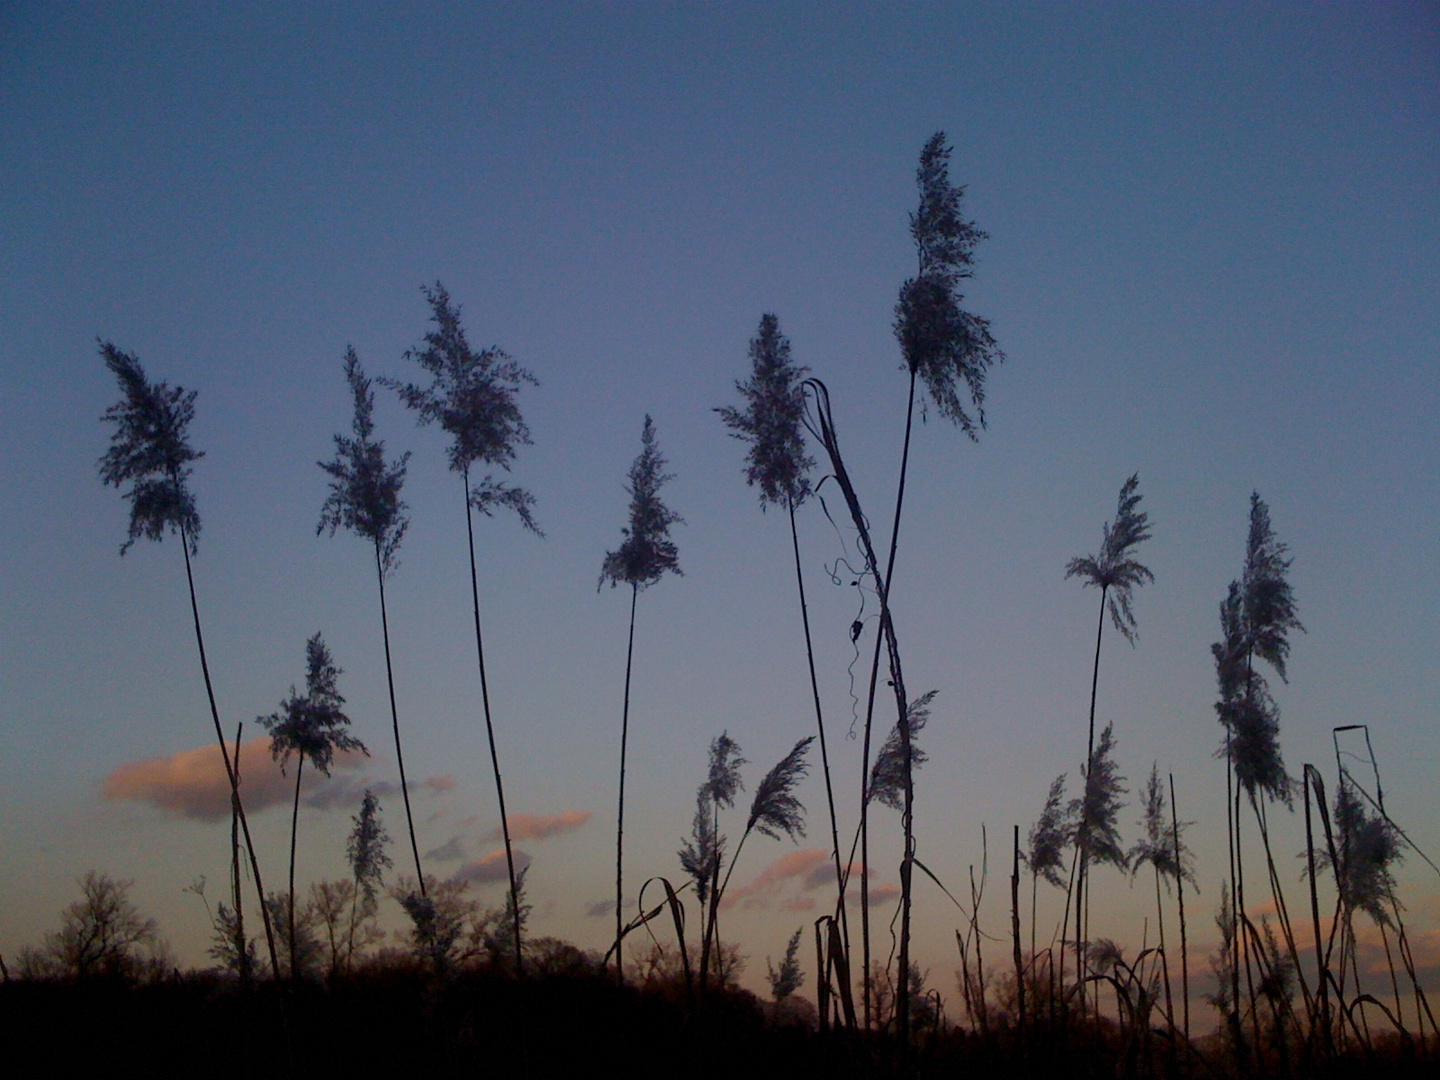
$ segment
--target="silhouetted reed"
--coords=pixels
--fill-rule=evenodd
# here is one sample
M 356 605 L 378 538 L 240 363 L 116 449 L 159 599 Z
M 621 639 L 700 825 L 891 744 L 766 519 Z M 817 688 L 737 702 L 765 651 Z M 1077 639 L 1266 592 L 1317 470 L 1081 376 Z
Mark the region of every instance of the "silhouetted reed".
M 805 381 L 809 368 L 792 362 L 789 340 L 780 332 L 776 315 L 764 314 L 756 337 L 750 341 L 751 377 L 734 385 L 745 403 L 744 410 L 728 406 L 716 409 L 734 437 L 748 442 L 746 483 L 759 487 L 762 512 L 769 505 L 784 506 L 789 519 L 806 652 L 830 820 L 832 855 L 837 885 L 836 918 L 840 920 L 842 938 L 848 942 L 848 920 L 844 899 L 845 874 L 843 869 L 835 801 L 796 526 L 796 511 L 812 492 L 808 474 L 815 464 L 805 448 Z
M 243 831 L 261 911 L 273 971 L 279 971 L 274 929 L 264 902 L 265 895 L 258 862 L 239 790 L 238 760 L 232 760 L 221 726 L 208 664 L 190 560 L 197 554 L 201 523 L 188 482 L 193 470 L 191 463 L 204 455 L 192 448 L 187 438 L 197 392 L 148 380 L 138 358 L 103 340 L 99 350 L 107 367 L 119 382 L 123 400 L 107 409 L 101 420 L 115 425 L 110 447 L 98 462 L 103 484 L 123 489 L 131 511 L 127 540 L 120 548 L 122 556 L 139 538 L 162 541 L 167 531 L 180 537 L 197 645 L 213 725 L 231 793 L 232 807 Z M 238 889 L 236 911 L 239 920 Z
M 534 498 L 527 490 L 496 479 L 490 470 L 472 485 L 472 468 L 510 470 L 519 446 L 531 444 L 530 432 L 520 413 L 517 398 L 522 385 L 539 385 L 535 377 L 498 347 L 473 350 L 460 323 L 460 310 L 438 280 L 433 288 L 422 287 L 435 328 L 425 333 L 423 349 L 409 349 L 405 355 L 432 378 L 429 387 L 387 379 L 381 382 L 397 391 L 404 404 L 417 413 L 418 424 L 438 423 L 451 438 L 447 453 L 451 470 L 461 473 L 465 500 L 473 615 L 485 723 L 505 851 L 514 925 L 515 971 L 521 971 L 521 933 L 517 876 L 490 703 L 481 625 L 473 526 L 473 510 L 491 517 L 497 507 L 514 511 L 528 531 L 543 536 L 533 517 Z M 426 887 L 423 875 L 419 877 L 422 897 Z
M 1135 549 L 1150 537 L 1148 514 L 1139 510 L 1138 473 L 1130 476 L 1121 486 L 1114 519 L 1102 526 L 1102 545 L 1095 555 L 1072 558 L 1066 566 L 1065 578 L 1080 577 L 1084 586 L 1101 590 L 1089 710 L 1086 776 L 1092 771 L 1095 752 L 1095 717 L 1101 647 L 1107 607 L 1114 627 L 1134 646 L 1136 638 L 1136 621 L 1133 609 L 1133 591 L 1148 581 L 1153 581 L 1153 573 L 1134 557 Z M 1077 986 L 1082 1010 L 1085 998 L 1085 976 L 1080 962 L 1086 936 L 1083 919 L 1088 909 L 1086 891 L 1089 866 L 1092 857 L 1091 832 L 1083 819 L 1077 837 L 1077 867 L 1075 879 L 1075 937 Z
M 628 725 L 636 607 L 639 591 L 659 581 L 668 572 L 683 575 L 678 562 L 678 549 L 669 536 L 670 527 L 684 520 L 665 505 L 659 496 L 660 487 L 674 476 L 664 471 L 666 462 L 655 441 L 654 423 L 647 413 L 642 429 L 641 451 L 630 468 L 626 488 L 631 497 L 628 524 L 622 528 L 623 543 L 603 560 L 597 591 L 607 582 L 613 587 L 623 583 L 632 587 L 622 721 L 619 789 L 617 811 L 615 940 L 616 979 L 624 981 L 620 943 L 623 937 L 623 829 Z
M 328 777 L 335 751 L 358 751 L 368 756 L 368 751 L 360 740 L 346 732 L 351 721 L 341 708 L 345 699 L 338 693 L 338 677 L 341 671 L 333 660 L 319 632 L 306 643 L 307 676 L 305 696 L 299 695 L 293 685 L 277 712 L 256 719 L 270 733 L 272 757 L 284 768 L 293 755 L 297 758 L 292 816 L 287 907 L 291 978 L 298 972 L 295 951 L 297 938 L 295 924 L 295 868 L 300 788 L 305 762 Z
M 383 643 L 392 726 L 408 834 L 418 881 L 424 880 L 416 838 L 398 720 L 385 588 L 386 578 L 398 567 L 398 550 L 409 525 L 405 504 L 400 498 L 410 456 L 408 451 L 392 464 L 385 460 L 383 441 L 374 438 L 374 393 L 353 348 L 346 348 L 344 372 L 353 400 L 352 436 L 334 435 L 336 459 L 318 464 L 331 478 L 330 489 L 321 511 L 316 535 L 327 531 L 332 538 L 341 526 L 368 541 L 372 546 L 379 593 Z

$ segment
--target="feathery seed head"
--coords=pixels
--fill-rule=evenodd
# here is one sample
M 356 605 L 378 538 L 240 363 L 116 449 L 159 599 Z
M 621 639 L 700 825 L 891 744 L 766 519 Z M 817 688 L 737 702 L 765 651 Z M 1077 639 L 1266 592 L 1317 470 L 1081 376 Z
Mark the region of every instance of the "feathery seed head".
M 1293 780 L 1286 774 L 1278 740 L 1279 711 L 1262 674 L 1255 670 L 1254 657 L 1266 659 L 1284 680 L 1289 647 L 1288 634 L 1291 629 L 1304 630 L 1297 617 L 1293 592 L 1284 575 L 1291 562 L 1285 557 L 1286 547 L 1274 538 L 1266 504 L 1253 492 L 1244 576 L 1232 582 L 1220 609 L 1222 640 L 1211 645 L 1220 693 L 1215 709 L 1227 732 L 1227 748 L 1239 783 L 1253 799 L 1258 791 L 1289 806 L 1293 800 Z
M 390 838 L 381 821 L 379 800 L 372 790 L 367 788 L 363 796 L 360 814 L 352 817 L 353 827 L 347 842 L 347 858 L 353 874 L 368 905 L 375 904 L 377 887 L 382 881 L 384 870 L 394 865 L 385 850 Z
M 476 463 L 509 471 L 519 446 L 531 444 L 530 432 L 522 417 L 517 398 L 522 385 L 539 385 L 534 376 L 497 346 L 476 352 L 469 344 L 460 321 L 460 310 L 438 280 L 434 288 L 421 287 L 432 309 L 434 328 L 425 335 L 425 347 L 405 353 L 432 377 L 429 388 L 385 378 L 380 383 L 397 391 L 403 402 L 416 413 L 420 425 L 436 422 L 453 438 L 447 453 L 451 469 L 468 476 Z M 494 479 L 488 472 L 471 489 L 471 506 L 488 516 L 498 507 L 514 510 L 528 530 L 542 535 L 531 514 L 535 499 L 528 491 Z
M 187 482 L 193 471 L 189 463 L 204 456 L 189 445 L 187 429 L 194 415 L 195 392 L 169 386 L 165 381 L 150 383 L 137 356 L 118 349 L 112 342 L 100 341 L 100 351 L 107 368 L 117 377 L 123 398 L 104 412 L 102 421 L 115 424 L 110 447 L 98 462 L 101 482 L 120 489 L 128 482 L 131 488 L 123 494 L 132 507 L 127 539 L 120 549 L 122 556 L 139 538 L 161 541 L 167 529 L 180 535 L 192 555 L 198 552 L 199 517 Z
M 1158 762 L 1153 764 L 1143 797 L 1143 815 L 1140 823 L 1145 833 L 1130 850 L 1128 855 L 1132 878 L 1146 865 L 1151 865 L 1169 883 L 1183 877 L 1194 885 L 1196 881 L 1189 851 L 1166 816 L 1168 806 L 1163 784 L 1159 775 Z M 1191 822 L 1182 822 L 1177 824 L 1181 833 Z
M 338 675 L 342 672 L 334 663 L 321 635 L 317 633 L 307 641 L 307 694 L 300 697 L 293 686 L 277 712 L 258 718 L 258 722 L 270 732 L 272 756 L 283 768 L 293 753 L 328 776 L 335 751 L 356 750 L 368 755 L 368 751 L 360 740 L 346 733 L 351 720 L 341 709 L 345 700 L 338 692 Z
M 1270 522 L 1268 507 L 1256 492 L 1252 492 L 1246 563 L 1243 579 L 1244 611 L 1248 644 L 1253 653 L 1270 663 L 1282 679 L 1286 681 L 1286 664 L 1290 649 L 1288 633 L 1293 629 L 1305 632 L 1297 617 L 1293 590 L 1285 576 L 1292 562 L 1286 555 L 1288 547 L 1275 538 Z
M 948 171 L 950 150 L 943 132 L 937 132 L 922 149 L 917 174 L 921 205 L 909 220 L 918 253 L 919 274 L 903 283 L 895 310 L 894 328 L 908 370 L 922 380 L 941 414 L 956 423 L 973 441 L 984 426 L 984 379 L 989 368 L 1005 359 L 990 333 L 988 320 L 963 310 L 960 283 L 973 275 L 974 247 L 987 235 L 963 215 L 961 204 L 964 187 L 950 184 Z M 957 380 L 963 380 L 975 415 L 972 419 L 957 390 Z
M 674 475 L 664 472 L 666 461 L 656 444 L 653 420 L 647 413 L 642 430 L 642 450 L 630 468 L 626 490 L 631 496 L 629 524 L 622 528 L 623 542 L 617 550 L 607 553 L 603 563 L 597 591 L 608 581 L 613 587 L 623 582 L 637 588 L 644 588 L 659 581 L 667 571 L 684 576 L 678 564 L 678 549 L 669 536 L 669 526 L 683 523 L 683 518 L 669 509 L 659 498 L 659 489 Z
M 1133 645 L 1136 639 L 1136 621 L 1132 606 L 1134 589 L 1154 579 L 1153 573 L 1133 557 L 1135 548 L 1150 537 L 1147 513 L 1136 511 L 1141 498 L 1138 492 L 1138 472 L 1127 479 L 1120 490 L 1115 519 L 1103 525 L 1101 549 L 1095 556 L 1072 558 L 1067 565 L 1065 578 L 1080 577 L 1084 586 L 1094 586 L 1106 591 L 1108 608 L 1114 627 Z
M 709 749 L 709 764 L 707 780 L 700 792 L 718 806 L 733 807 L 735 795 L 744 788 L 740 773 L 741 767 L 748 763 L 740 754 L 738 743 L 729 737 L 727 732 L 713 740 Z
M 1121 845 L 1118 829 L 1118 812 L 1126 805 L 1120 798 L 1125 794 L 1124 777 L 1119 775 L 1114 756 L 1115 741 L 1112 722 L 1103 731 L 1086 770 L 1083 797 L 1071 800 L 1070 813 L 1076 824 L 1077 843 L 1083 839 L 1090 858 L 1097 862 L 1108 862 L 1123 871 L 1127 865 L 1127 856 Z
M 1066 774 L 1062 773 L 1052 782 L 1041 815 L 1030 831 L 1028 839 L 1029 849 L 1026 861 L 1033 875 L 1042 877 L 1055 888 L 1065 888 L 1062 876 L 1064 852 L 1074 834 L 1075 826 L 1070 808 L 1064 802 Z
M 809 769 L 804 757 L 815 736 L 808 736 L 797 742 L 790 752 L 768 772 L 756 788 L 746 828 L 747 833 L 753 828 L 774 839 L 779 839 L 782 832 L 793 840 L 804 835 L 804 807 L 794 795 L 794 789 Z
M 898 722 L 890 731 L 872 766 L 868 797 L 898 811 L 903 811 L 905 787 L 905 766 L 904 744 Z M 911 747 L 911 761 L 912 773 L 920 768 L 928 759 L 928 755 L 915 744 L 915 738 L 925 727 L 930 717 L 930 706 L 938 691 L 931 690 L 911 702 L 907 710 L 907 716 Z
M 1394 828 L 1383 816 L 1368 813 L 1352 780 L 1343 774 L 1334 805 L 1337 858 L 1332 861 L 1327 851 L 1321 857 L 1321 865 L 1335 874 L 1343 906 L 1349 911 L 1365 911 L 1379 926 L 1391 925 L 1391 914 L 1386 905 L 1395 903 L 1395 882 L 1392 867 L 1404 861 L 1403 841 Z
M 332 537 L 341 526 L 374 543 L 383 573 L 389 573 L 398 563 L 396 553 L 410 522 L 400 497 L 410 455 L 408 451 L 392 465 L 385 462 L 383 441 L 373 439 L 374 395 L 370 380 L 364 373 L 353 347 L 347 347 L 344 371 L 354 399 L 353 438 L 335 434 L 336 455 L 334 461 L 317 463 L 331 478 L 330 491 L 323 506 L 317 534 L 328 530 Z
M 791 362 L 789 340 L 780 333 L 776 316 L 766 313 L 761 320 L 757 337 L 750 342 L 751 378 L 734 383 L 746 405 L 743 411 L 729 405 L 716 409 L 734 437 L 750 442 L 746 474 L 748 484 L 760 486 L 762 511 L 768 503 L 798 507 L 811 492 L 807 474 L 815 461 L 806 455 L 803 430 L 805 403 L 802 385 L 809 369 Z

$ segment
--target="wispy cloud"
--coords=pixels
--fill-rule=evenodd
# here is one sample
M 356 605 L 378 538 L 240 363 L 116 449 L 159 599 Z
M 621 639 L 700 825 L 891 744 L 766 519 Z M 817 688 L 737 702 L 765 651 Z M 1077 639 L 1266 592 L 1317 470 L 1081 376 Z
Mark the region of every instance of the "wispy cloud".
M 872 908 L 898 900 L 901 894 L 900 886 L 892 884 L 874 885 L 868 890 L 869 902 L 868 906 Z M 860 892 L 857 888 L 847 894 L 848 903 L 852 906 L 859 906 L 861 899 Z
M 589 918 L 595 918 L 613 916 L 615 909 L 615 903 L 613 899 L 592 902 L 586 908 L 585 915 Z
M 592 817 L 592 811 L 571 810 L 551 815 L 517 814 L 508 815 L 508 822 L 512 841 L 543 840 L 582 828 Z M 485 838 L 494 841 L 502 839 L 501 831 L 498 827 Z
M 508 869 L 504 849 L 498 849 L 478 859 L 471 861 L 463 866 L 451 877 L 451 881 L 462 884 L 483 884 L 501 881 L 508 881 Z M 530 856 L 522 851 L 514 850 L 516 874 L 518 874 L 532 863 Z
M 181 816 L 207 821 L 227 819 L 231 811 L 230 786 L 217 744 L 210 744 L 199 748 L 180 751 L 170 756 L 125 763 L 112 770 L 103 781 L 102 797 L 107 800 L 143 802 Z M 400 784 L 364 773 L 371 760 L 359 752 L 341 751 L 334 756 L 329 777 L 317 776 L 308 769 L 302 785 L 302 803 L 308 808 L 322 811 L 358 809 L 367 788 L 385 803 L 401 797 Z M 249 814 L 277 804 L 288 805 L 294 796 L 294 759 L 284 774 L 271 755 L 269 737 L 261 736 L 241 744 L 239 756 L 242 799 Z M 439 797 L 456 787 L 456 779 L 446 773 L 411 785 L 412 801 L 418 796 Z
M 329 810 L 337 808 L 352 809 L 359 807 L 365 790 L 370 789 L 384 803 L 402 798 L 401 786 L 397 781 L 379 780 L 363 775 L 335 776 L 326 784 L 302 800 L 307 807 L 322 810 Z M 412 801 L 419 796 L 439 796 L 455 787 L 454 777 L 447 774 L 426 779 L 410 785 Z M 245 796 L 249 806 L 248 792 Z
M 218 745 L 212 744 L 163 757 L 125 763 L 115 768 L 104 780 L 101 796 L 108 800 L 139 801 L 185 817 L 209 821 L 225 819 L 231 813 L 231 790 Z M 271 757 L 269 739 L 262 736 L 241 744 L 239 756 L 242 798 L 248 811 L 288 802 L 293 796 L 294 762 L 287 777 Z M 359 753 L 343 752 L 335 754 L 332 771 L 361 769 L 365 760 Z M 353 778 L 340 775 L 321 788 L 322 793 L 332 784 L 343 786 Z
M 787 853 L 764 868 L 758 876 L 745 886 L 729 890 L 720 905 L 726 908 L 742 903 L 747 908 L 768 906 L 769 902 L 787 883 L 798 879 L 804 888 L 817 871 L 826 872 L 830 866 L 828 853 L 821 849 L 803 849 Z
M 445 861 L 453 861 L 464 858 L 468 854 L 461 838 L 457 835 L 452 837 L 442 845 L 432 848 L 425 853 L 424 858 L 428 860 Z

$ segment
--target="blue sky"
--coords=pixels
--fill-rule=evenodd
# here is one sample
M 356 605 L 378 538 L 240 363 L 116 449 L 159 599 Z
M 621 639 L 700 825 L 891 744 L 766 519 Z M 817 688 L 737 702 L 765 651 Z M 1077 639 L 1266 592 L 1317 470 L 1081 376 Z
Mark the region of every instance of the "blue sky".
M 537 930 L 600 945 L 605 925 L 584 911 L 608 895 L 627 603 L 594 582 L 627 510 L 622 483 L 649 412 L 676 479 L 667 487 L 684 571 L 640 596 L 632 725 L 628 876 L 674 875 L 710 738 L 728 729 L 760 772 L 812 727 L 784 520 L 760 513 L 714 407 L 731 402 L 761 313 L 775 311 L 800 360 L 830 385 L 849 463 L 871 518 L 887 533 L 906 404 L 892 305 L 915 260 L 907 229 L 918 149 L 936 129 L 949 133 L 968 212 L 989 234 L 967 295 L 1009 357 L 988 380 L 987 429 L 975 445 L 933 414 L 916 434 L 893 600 L 910 685 L 938 692 L 917 799 L 921 857 L 955 888 L 991 838 L 986 918 L 999 932 L 1005 838 L 1034 821 L 1052 777 L 1082 761 L 1095 596 L 1062 576 L 1068 558 L 1094 550 L 1123 478 L 1138 470 L 1152 529 L 1137 648 L 1106 639 L 1099 716 L 1117 725 L 1121 770 L 1138 786 L 1154 761 L 1175 774 L 1182 815 L 1195 820 L 1204 906 L 1217 902 L 1225 839 L 1210 645 L 1227 584 L 1241 572 L 1250 491 L 1268 501 L 1306 624 L 1279 699 L 1286 764 L 1333 766 L 1331 726 L 1370 722 L 1392 812 L 1432 856 L 1439 848 L 1440 605 L 1440 439 L 1440 16 L 1435 5 L 348 5 L 85 5 L 0 7 L 0 452 L 9 482 L 8 572 L 0 577 L 0 952 L 37 940 L 92 866 L 128 879 L 188 961 L 203 959 L 204 913 L 182 890 L 199 873 L 223 881 L 226 827 L 101 792 L 115 768 L 206 747 L 210 732 L 175 541 L 118 554 L 126 511 L 95 475 L 115 387 L 96 354 L 97 335 L 139 355 L 152 377 L 197 390 L 195 493 L 204 522 L 197 578 L 223 722 L 254 721 L 302 679 L 305 638 L 323 629 L 371 761 L 334 784 L 393 778 L 374 580 L 361 541 L 315 537 L 332 435 L 350 422 L 340 361 L 350 343 L 373 374 L 414 377 L 403 356 L 427 329 L 421 282 L 445 282 L 476 345 L 500 344 L 540 380 L 521 400 L 533 436 L 511 478 L 535 493 L 543 542 L 503 517 L 480 522 L 481 591 L 501 757 L 512 811 L 573 824 L 529 844 Z M 389 591 L 407 769 L 443 782 L 423 797 L 421 847 L 483 858 L 498 820 L 478 709 L 459 480 L 444 469 L 443 440 L 382 395 L 376 420 L 391 452 L 414 451 L 405 494 L 414 521 Z M 851 822 L 859 747 L 845 739 L 855 590 L 825 575 L 848 541 L 812 506 L 801 519 L 825 699 Z M 756 977 L 803 917 L 793 888 L 731 917 Z M 301 876 L 339 875 L 349 805 L 339 796 L 301 815 Z M 953 908 L 921 889 L 916 929 L 933 981 L 951 993 Z M 1149 901 L 1114 873 L 1098 932 L 1138 943 Z M 1404 876 L 1414 918 L 1436 935 L 1440 889 L 1414 857 Z M 289 820 L 280 808 L 257 811 L 263 859 L 278 882 Z M 740 885 L 794 848 L 747 844 Z M 802 791 L 820 847 L 824 791 L 814 777 Z M 894 836 L 875 858 L 877 878 L 894 881 Z M 1303 835 L 1288 814 L 1276 830 L 1289 854 Z

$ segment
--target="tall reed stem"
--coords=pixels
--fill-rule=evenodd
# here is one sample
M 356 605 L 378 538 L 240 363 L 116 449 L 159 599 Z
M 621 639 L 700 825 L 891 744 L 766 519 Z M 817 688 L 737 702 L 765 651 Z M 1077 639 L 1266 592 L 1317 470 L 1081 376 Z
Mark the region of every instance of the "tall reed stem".
M 488 691 L 478 595 L 478 583 L 473 532 L 473 514 L 467 468 L 463 471 L 475 635 L 484 717 L 495 784 L 507 865 L 513 922 L 515 975 L 522 974 L 521 908 L 501 772 L 499 763 Z
M 1173 773 L 1168 774 L 1172 815 L 1172 829 L 1177 873 L 1176 877 L 1181 941 L 1182 988 L 1182 998 L 1185 1039 L 1188 1047 L 1190 1041 L 1190 1025 L 1187 930 L 1184 901 L 1184 864 L 1182 860 L 1182 851 L 1173 777 Z
M 787 499 L 797 584 L 805 638 L 808 670 L 816 718 L 832 836 L 832 848 L 837 888 L 837 917 L 840 921 L 842 937 L 848 950 L 849 945 L 848 924 L 845 901 L 846 876 L 842 869 L 838 833 L 838 822 L 819 690 L 798 539 L 794 502 Z
M 188 529 L 182 524 L 180 532 L 197 645 L 213 724 L 232 794 L 232 807 L 240 822 L 260 903 L 260 907 L 273 972 L 278 979 L 278 957 L 272 922 L 264 900 L 265 896 L 259 866 L 239 790 L 238 771 L 238 749 L 236 761 L 232 762 L 221 727 L 203 638 L 190 556 L 190 538 Z
M 617 815 L 616 880 L 616 907 L 615 912 L 616 940 L 615 949 L 617 982 L 623 983 L 624 979 L 621 946 L 623 935 L 622 915 L 623 907 L 623 846 L 624 800 L 628 735 L 628 714 L 629 710 L 636 606 L 638 597 L 638 584 L 632 582 L 632 601 L 630 613 L 622 719 L 619 790 Z M 717 898 L 711 895 L 712 910 Z M 702 964 L 702 988 L 705 977 Z
M 388 614 L 380 546 L 378 540 L 375 544 L 375 556 L 382 620 L 382 629 L 390 709 L 392 716 L 392 728 L 397 754 L 397 764 L 401 782 L 402 797 L 405 809 L 408 835 L 416 870 L 416 877 L 421 897 L 426 898 L 426 887 L 417 844 L 409 795 L 398 721 L 390 641 L 388 631 Z
M 298 831 L 298 811 L 301 780 L 305 755 L 301 753 L 298 760 L 292 812 L 292 834 L 290 848 L 288 888 L 289 900 L 288 920 L 290 977 L 292 984 L 298 980 L 295 901 L 295 878 L 296 846 Z

